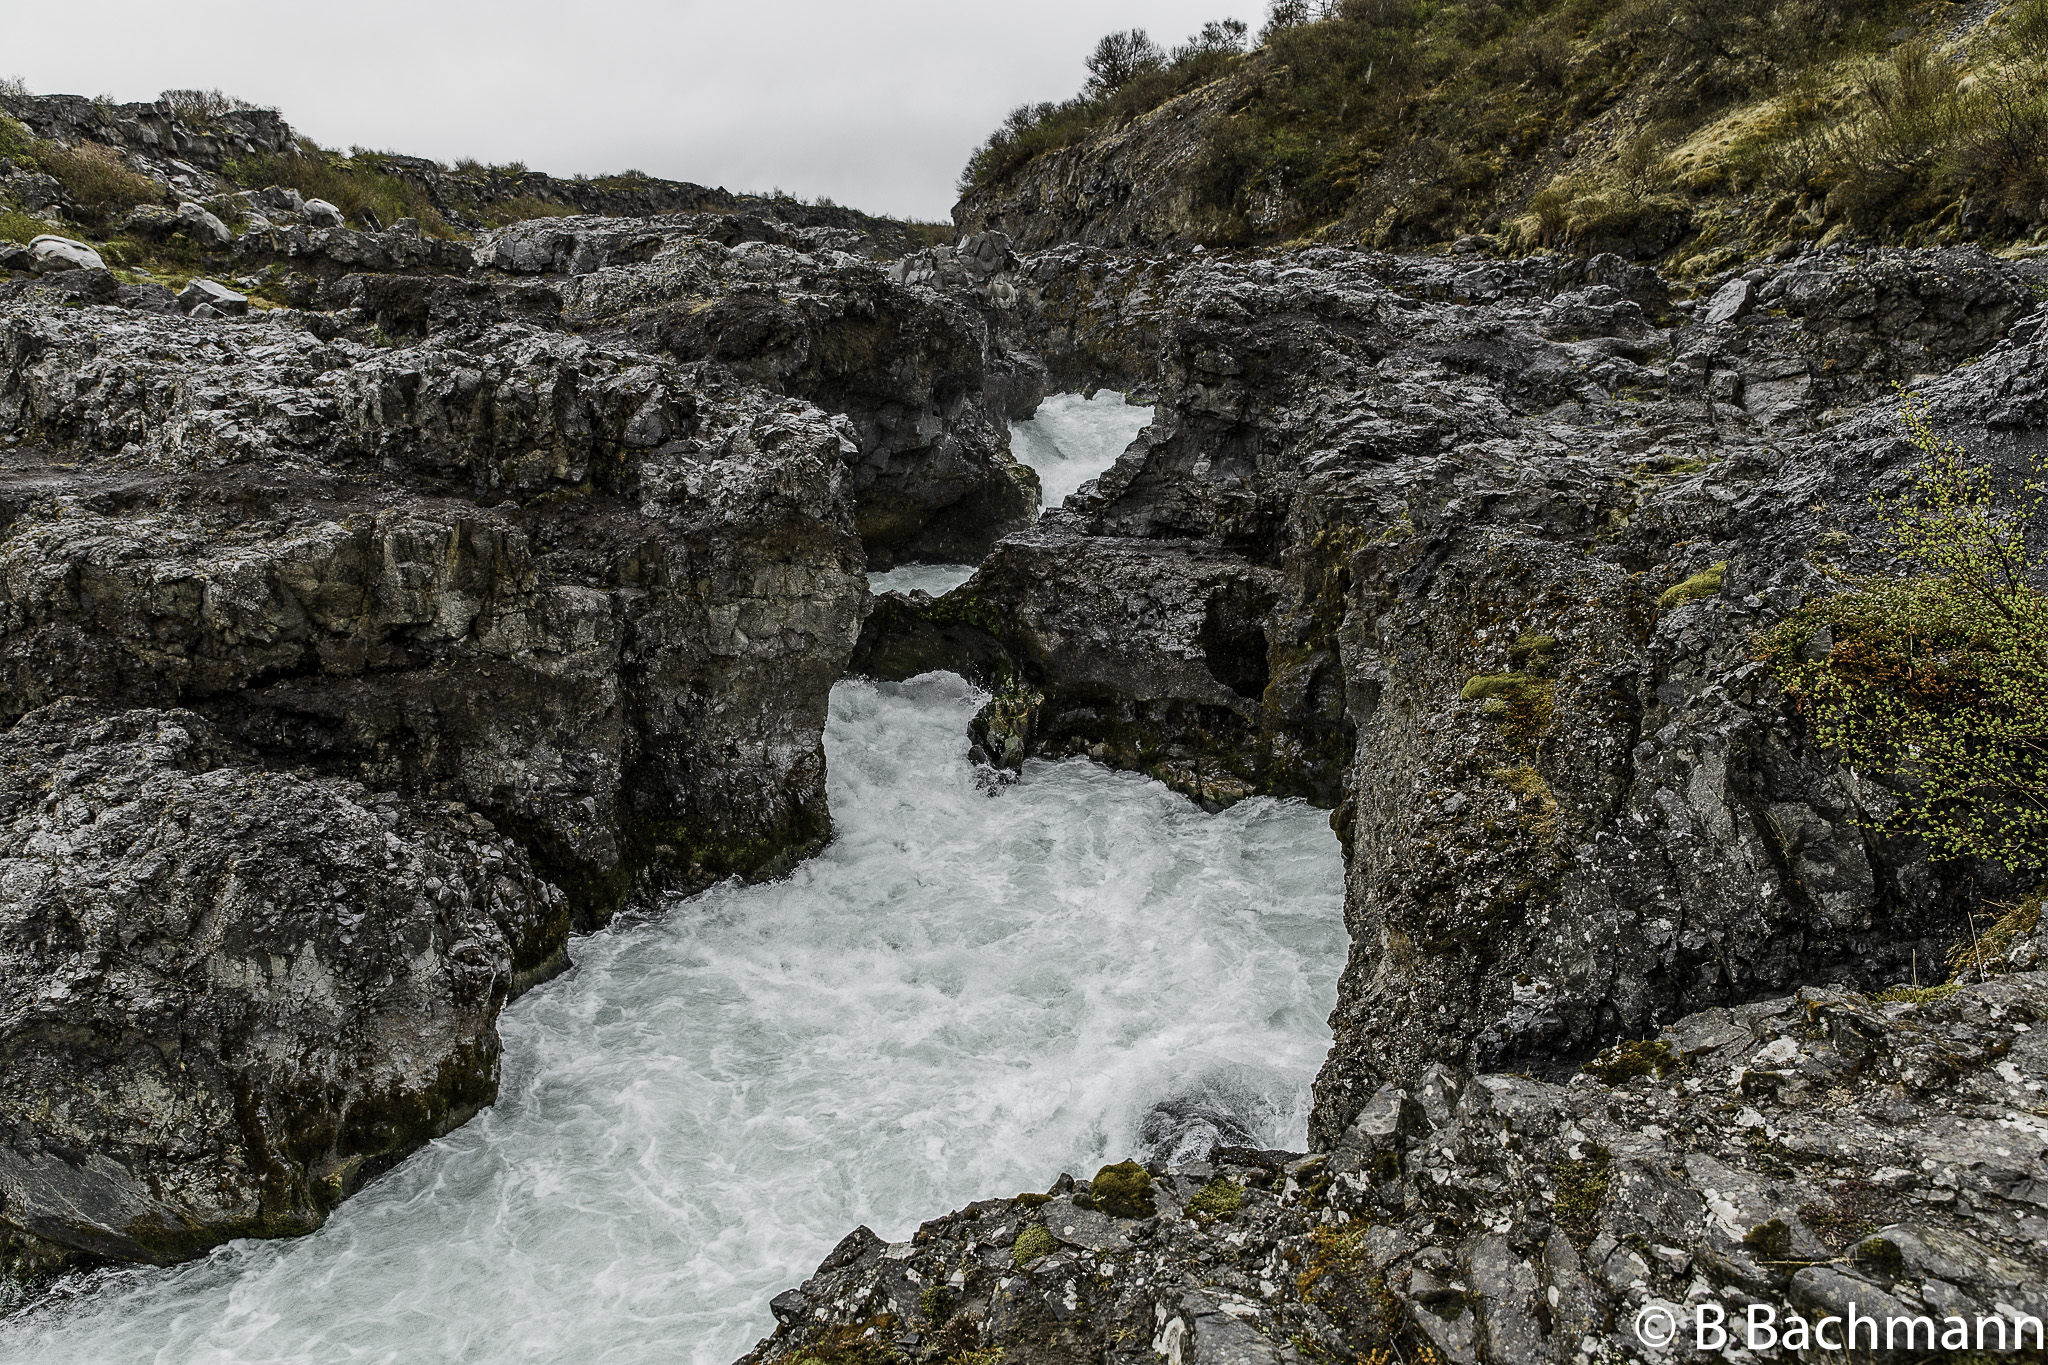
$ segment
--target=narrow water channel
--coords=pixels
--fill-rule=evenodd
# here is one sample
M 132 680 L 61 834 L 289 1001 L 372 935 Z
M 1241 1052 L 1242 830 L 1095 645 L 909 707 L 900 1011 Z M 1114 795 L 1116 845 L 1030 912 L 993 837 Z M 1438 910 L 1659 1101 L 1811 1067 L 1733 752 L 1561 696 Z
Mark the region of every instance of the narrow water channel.
M 848 681 L 835 688 L 826 735 L 836 839 L 784 882 L 719 888 L 573 944 L 576 970 L 517 1001 L 504 1015 L 505 1073 L 498 1105 L 381 1178 L 305 1239 L 236 1243 L 186 1267 L 102 1272 L 66 1299 L 0 1325 L 0 1360 L 48 1365 L 255 1365 L 259 1362 L 686 1362 L 725 1365 L 773 1328 L 766 1305 L 857 1223 L 901 1240 L 923 1219 L 985 1195 L 1044 1188 L 1064 1169 L 1086 1176 L 1106 1160 L 1202 1148 L 1217 1138 L 1299 1148 L 1344 950 L 1339 852 L 1322 811 L 1261 798 L 1210 816 L 1151 780 L 1078 761 L 1028 764 L 1020 783 L 992 789 L 967 759 L 966 724 L 984 698 L 959 678 L 935 674 L 900 685 Z

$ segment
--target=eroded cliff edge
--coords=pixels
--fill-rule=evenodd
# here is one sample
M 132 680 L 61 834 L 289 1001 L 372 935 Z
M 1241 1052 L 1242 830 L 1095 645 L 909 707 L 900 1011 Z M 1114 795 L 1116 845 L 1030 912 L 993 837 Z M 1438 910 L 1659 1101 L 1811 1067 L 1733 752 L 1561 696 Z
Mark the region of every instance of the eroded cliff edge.
M 463 245 L 322 226 L 293 194 L 274 192 L 267 234 L 234 249 L 266 258 L 303 308 L 251 307 L 223 288 L 202 306 L 122 272 L 48 259 L 0 284 L 1 711 L 10 783 L 0 937 L 0 1253 L 31 1275 L 104 1257 L 173 1262 L 232 1237 L 307 1231 L 361 1182 L 495 1098 L 498 1011 L 513 994 L 565 966 L 567 935 L 660 894 L 778 873 L 828 838 L 821 726 L 868 604 L 869 561 L 976 553 L 1036 512 L 1036 480 L 1009 456 L 1002 398 L 988 396 L 977 317 L 960 303 L 894 283 L 838 233 L 761 220 L 728 247 L 703 217 L 548 220 Z

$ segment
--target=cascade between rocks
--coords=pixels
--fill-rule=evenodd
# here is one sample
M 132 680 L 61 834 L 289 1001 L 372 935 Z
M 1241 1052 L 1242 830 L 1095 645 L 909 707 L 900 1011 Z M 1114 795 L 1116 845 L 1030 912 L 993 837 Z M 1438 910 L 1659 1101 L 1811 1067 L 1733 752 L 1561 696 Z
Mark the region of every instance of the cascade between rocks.
M 505 1069 L 498 1104 L 371 1185 L 306 1238 L 232 1243 L 185 1266 L 101 1271 L 0 1332 L 0 1360 L 85 1365 L 445 1361 L 730 1362 L 774 1326 L 766 1306 L 857 1223 L 902 1240 L 931 1212 L 1124 1158 L 1200 1154 L 1216 1141 L 1299 1150 L 1345 946 L 1340 856 L 1323 813 L 1297 802 L 1251 799 L 1212 816 L 1155 781 L 1077 760 L 1027 763 L 1020 782 L 998 787 L 968 760 L 967 724 L 986 696 L 950 673 L 898 683 L 840 682 L 825 730 L 835 841 L 785 880 L 751 887 L 730 883 L 576 942 L 574 972 L 529 993 L 504 1011 Z M 1020 457 L 1040 470 L 1048 508 L 1107 466 L 1150 414 L 1106 395 L 1055 397 L 1013 434 Z M 968 574 L 918 566 L 875 576 L 875 586 L 945 590 Z

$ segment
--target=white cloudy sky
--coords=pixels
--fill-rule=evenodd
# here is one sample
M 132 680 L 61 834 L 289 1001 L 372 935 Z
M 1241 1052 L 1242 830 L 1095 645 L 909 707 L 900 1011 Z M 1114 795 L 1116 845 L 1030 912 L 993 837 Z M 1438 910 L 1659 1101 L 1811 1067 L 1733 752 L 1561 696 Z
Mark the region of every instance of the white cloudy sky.
M 1208 19 L 1239 17 L 1257 27 L 1264 0 L 874 0 L 870 4 L 806 0 L 360 0 L 336 6 L 238 0 L 97 0 L 84 27 L 79 6 L 47 3 L 10 6 L 0 76 L 20 76 L 31 90 L 148 99 L 167 86 L 215 87 L 280 110 L 302 132 L 329 146 L 359 145 L 444 159 L 518 160 L 560 174 L 640 169 L 656 175 L 748 190 L 778 188 L 884 212 L 943 219 L 966 156 L 1008 109 L 1025 100 L 1066 98 L 1081 85 L 1084 55 L 1104 31 L 1142 25 L 1163 43 L 1179 42 Z

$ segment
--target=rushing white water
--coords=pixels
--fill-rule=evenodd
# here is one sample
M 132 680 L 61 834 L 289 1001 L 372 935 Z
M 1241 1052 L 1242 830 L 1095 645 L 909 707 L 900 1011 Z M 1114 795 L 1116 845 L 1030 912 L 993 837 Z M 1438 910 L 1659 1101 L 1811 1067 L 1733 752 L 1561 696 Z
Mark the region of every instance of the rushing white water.
M 260 1362 L 673 1362 L 725 1365 L 772 1328 L 766 1299 L 807 1276 L 825 1251 L 859 1222 L 900 1240 L 922 1219 L 987 1195 L 1044 1188 L 1058 1173 L 1221 1135 L 1298 1148 L 1344 947 L 1339 854 L 1321 812 L 1260 798 L 1210 816 L 1151 780 L 1078 761 L 1028 763 L 1021 782 L 989 792 L 966 757 L 965 726 L 983 697 L 954 676 L 933 674 L 900 686 L 847 681 L 834 690 L 827 737 L 835 841 L 782 883 L 722 887 L 572 945 L 578 968 L 506 1010 L 504 1080 L 499 1104 L 374 1183 L 305 1239 L 237 1243 L 189 1266 L 101 1274 L 76 1298 L 0 1326 L 0 1360 L 48 1365 L 219 1365 Z
M 1011 424 L 1012 449 L 1016 458 L 1039 473 L 1043 491 L 1042 504 L 1045 509 L 1056 508 L 1083 485 L 1107 470 L 1152 419 L 1152 407 L 1127 405 L 1123 394 L 1104 390 L 1089 399 L 1073 393 L 1050 396 L 1042 402 L 1034 418 Z
M 1092 399 L 1071 393 L 1046 397 L 1033 419 L 1011 423 L 1012 450 L 1017 459 L 1040 474 L 1043 508 L 1062 506 L 1066 498 L 1107 469 L 1152 419 L 1152 407 L 1127 405 L 1122 394 L 1102 390 Z M 965 582 L 974 573 L 974 565 L 912 564 L 868 575 L 872 592 L 921 590 L 938 597 Z
M 868 576 L 870 591 L 878 593 L 888 591 L 905 592 L 921 590 L 935 596 L 940 596 L 963 583 L 975 572 L 975 566 L 947 564 L 911 564 L 880 572 L 871 572 Z

